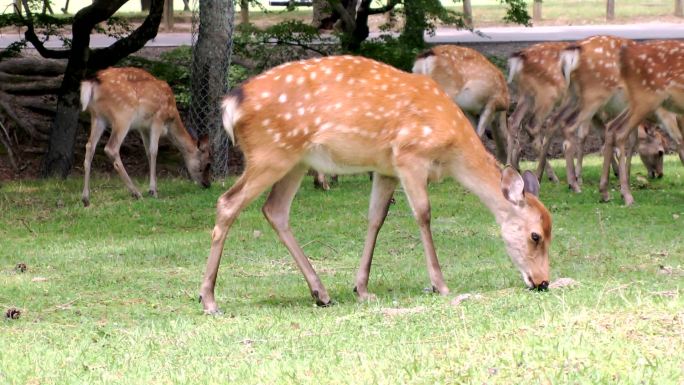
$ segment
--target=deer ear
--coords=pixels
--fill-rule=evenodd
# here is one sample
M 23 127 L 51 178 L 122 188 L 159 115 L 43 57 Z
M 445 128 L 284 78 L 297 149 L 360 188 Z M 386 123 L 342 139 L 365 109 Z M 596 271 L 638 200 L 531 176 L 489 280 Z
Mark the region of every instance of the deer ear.
M 501 188 L 502 194 L 507 200 L 516 205 L 520 206 L 524 206 L 524 190 L 525 184 L 523 179 L 517 171 L 512 167 L 508 166 L 502 171 Z
M 522 176 L 524 183 L 524 191 L 538 197 L 540 189 L 540 184 L 536 176 L 530 171 L 526 170 Z

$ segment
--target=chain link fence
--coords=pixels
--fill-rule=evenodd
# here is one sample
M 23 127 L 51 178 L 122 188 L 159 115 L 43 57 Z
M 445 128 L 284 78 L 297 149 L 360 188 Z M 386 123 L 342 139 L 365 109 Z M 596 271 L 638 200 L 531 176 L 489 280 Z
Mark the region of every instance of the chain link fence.
M 193 0 L 192 35 L 191 94 L 189 117 L 191 126 L 201 135 L 207 135 L 211 138 L 214 159 L 213 172 L 215 177 L 223 177 L 232 172 L 237 172 L 241 166 L 240 153 L 231 144 L 229 139 L 222 126 L 220 103 L 223 97 L 229 91 L 228 75 L 231 60 L 232 46 L 232 37 L 234 29 L 234 6 L 232 0 Z

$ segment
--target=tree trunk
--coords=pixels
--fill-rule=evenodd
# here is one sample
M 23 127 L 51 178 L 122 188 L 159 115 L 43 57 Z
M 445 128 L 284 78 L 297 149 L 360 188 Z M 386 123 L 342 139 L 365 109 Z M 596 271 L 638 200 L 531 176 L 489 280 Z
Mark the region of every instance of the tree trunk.
M 675 8 L 674 15 L 677 17 L 684 17 L 684 0 L 675 0 Z
M 613 0 L 607 0 L 606 7 L 606 19 L 609 20 L 614 20 L 615 16 L 615 1 Z
M 332 30 L 336 20 L 333 16 L 332 8 L 327 0 L 313 0 L 312 6 L 313 10 L 312 26 L 320 30 Z
M 164 10 L 162 16 L 162 22 L 166 31 L 171 32 L 174 26 L 173 7 L 173 0 L 165 0 Z
M 465 26 L 469 28 L 473 28 L 473 24 L 472 7 L 471 0 L 463 0 L 463 18 Z
M 200 0 L 199 7 L 199 15 L 200 19 L 198 37 L 193 50 L 191 85 L 190 126 L 201 134 L 209 134 L 212 138 L 214 161 L 213 167 L 214 175 L 225 175 L 228 170 L 228 163 L 230 148 L 230 143 L 222 126 L 220 108 L 220 100 L 228 90 L 227 74 L 231 51 L 232 25 L 234 10 L 232 0 Z
M 249 24 L 250 20 L 249 19 L 249 1 L 247 0 L 240 0 L 240 6 L 241 24 Z
M 184 11 L 186 12 L 190 11 L 189 2 L 189 0 L 183 0 L 184 6 Z
M 150 10 L 151 4 L 151 0 L 141 0 L 141 8 L 143 12 L 148 11 Z
M 533 7 L 533 22 L 537 22 L 542 20 L 542 1 L 540 0 L 534 0 Z

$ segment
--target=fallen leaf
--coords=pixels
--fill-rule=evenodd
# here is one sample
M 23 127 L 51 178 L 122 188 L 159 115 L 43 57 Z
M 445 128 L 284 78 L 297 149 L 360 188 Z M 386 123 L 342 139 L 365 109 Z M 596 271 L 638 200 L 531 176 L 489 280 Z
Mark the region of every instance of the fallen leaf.
M 389 308 L 381 309 L 381 312 L 386 316 L 395 316 L 411 314 L 419 313 L 425 311 L 425 307 L 421 306 L 417 307 L 411 308 Z
M 571 286 L 574 286 L 580 283 L 571 278 L 558 278 L 550 284 L 549 283 L 549 288 L 559 288 Z
M 259 238 L 262 234 L 263 233 L 259 230 L 254 230 L 253 233 L 253 238 Z
M 676 219 L 674 220 L 678 219 L 680 216 L 678 214 L 674 214 L 672 215 L 673 219 Z
M 465 293 L 466 294 L 461 294 L 457 296 L 451 301 L 451 305 L 453 306 L 457 306 L 459 305 L 463 302 L 467 300 L 474 299 L 480 299 L 483 297 L 479 294 L 475 294 Z
M 44 282 L 48 280 L 46 277 L 42 277 L 38 276 L 32 279 L 32 282 Z

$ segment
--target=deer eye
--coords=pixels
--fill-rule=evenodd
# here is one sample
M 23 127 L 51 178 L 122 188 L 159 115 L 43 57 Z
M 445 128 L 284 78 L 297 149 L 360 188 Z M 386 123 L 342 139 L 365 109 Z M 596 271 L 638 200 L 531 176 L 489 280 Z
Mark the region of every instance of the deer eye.
M 538 244 L 541 239 L 541 237 L 538 233 L 534 232 L 531 233 L 531 238 L 534 242 Z

